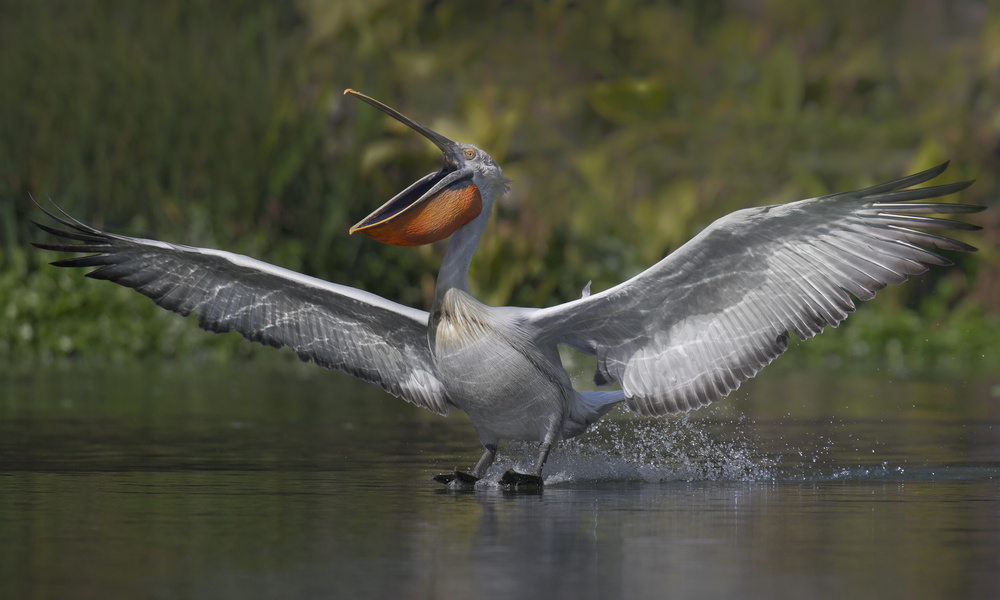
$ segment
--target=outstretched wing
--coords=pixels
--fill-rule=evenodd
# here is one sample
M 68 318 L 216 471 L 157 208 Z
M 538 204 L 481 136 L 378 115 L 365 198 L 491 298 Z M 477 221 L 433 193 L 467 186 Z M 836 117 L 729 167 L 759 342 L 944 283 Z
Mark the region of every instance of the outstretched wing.
M 135 290 L 153 300 L 159 306 L 185 316 L 196 311 L 200 327 L 213 332 L 238 331 L 245 339 L 278 348 L 288 346 L 304 361 L 312 361 L 325 368 L 340 370 L 382 386 L 386 391 L 441 415 L 449 413 L 445 391 L 434 373 L 427 338 L 428 313 L 392 302 L 374 294 L 323 281 L 237 254 L 118 235 L 97 230 L 68 217 L 64 219 L 44 211 L 66 229 L 60 230 L 38 222 L 34 224 L 51 234 L 80 243 L 33 244 L 41 249 L 92 254 L 57 261 L 51 264 L 63 267 L 99 267 L 86 276 L 111 281 Z
M 961 191 L 973 182 L 964 182 L 917 189 L 904 189 L 941 175 L 948 164 L 871 188 L 779 205 L 741 210 L 720 219 L 657 264 L 632 279 L 599 294 L 532 313 L 528 323 L 541 343 L 562 343 L 598 358 L 596 383 L 620 382 L 629 407 L 644 414 L 665 414 L 697 408 L 724 397 L 786 350 L 789 330 L 805 340 L 829 325 L 836 326 L 855 309 L 850 295 L 866 301 L 887 284 L 897 284 L 928 269 L 928 265 L 948 265 L 952 262 L 920 246 L 959 251 L 975 251 L 969 244 L 920 230 L 977 230 L 977 226 L 925 215 L 975 213 L 983 207 L 921 201 Z

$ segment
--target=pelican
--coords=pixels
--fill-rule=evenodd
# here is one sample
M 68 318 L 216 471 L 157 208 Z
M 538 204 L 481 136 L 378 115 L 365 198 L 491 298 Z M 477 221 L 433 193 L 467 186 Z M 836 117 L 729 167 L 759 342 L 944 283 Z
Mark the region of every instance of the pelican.
M 554 443 L 579 435 L 619 403 L 642 415 L 662 415 L 700 408 L 728 395 L 787 349 L 790 331 L 803 341 L 844 320 L 856 308 L 852 299 L 870 300 L 882 287 L 952 262 L 927 248 L 964 252 L 977 250 L 969 244 L 928 231 L 972 231 L 980 227 L 928 215 L 975 213 L 986 207 L 926 201 L 961 191 L 972 181 L 913 188 L 944 173 L 947 164 L 877 186 L 778 205 L 742 209 L 720 218 L 652 267 L 615 287 L 549 308 L 493 307 L 478 301 L 469 290 L 468 269 L 497 199 L 507 191 L 510 181 L 490 155 L 473 145 L 456 143 L 372 98 L 350 89 L 344 93 L 367 103 L 426 137 L 443 153 L 444 167 L 414 182 L 349 230 L 388 244 L 423 245 L 450 237 L 440 268 L 430 312 L 407 307 L 365 291 L 317 279 L 241 255 L 109 233 L 42 209 L 64 229 L 35 222 L 44 231 L 76 243 L 34 244 L 45 250 L 87 254 L 51 263 L 60 267 L 99 267 L 85 275 L 131 288 L 184 317 L 196 311 L 199 326 L 212 332 L 238 331 L 247 341 L 292 349 L 301 359 L 381 385 L 387 392 L 445 417 L 452 408 L 467 412 L 484 450 L 472 469 L 437 475 L 435 480 L 453 486 L 473 486 L 493 464 L 500 440 L 521 440 L 539 443 L 533 469 L 525 474 L 508 469 L 499 480 L 507 486 L 541 486 L 543 467 Z M 596 358 L 595 385 L 617 384 L 617 390 L 576 391 L 559 358 L 560 344 Z

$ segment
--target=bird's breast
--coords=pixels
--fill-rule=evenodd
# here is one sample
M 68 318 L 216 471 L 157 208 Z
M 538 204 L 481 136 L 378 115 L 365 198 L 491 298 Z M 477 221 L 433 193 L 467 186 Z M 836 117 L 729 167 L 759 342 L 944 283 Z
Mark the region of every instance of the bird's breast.
M 462 388 L 462 395 L 491 396 L 498 394 L 518 394 L 524 391 L 519 388 L 528 385 L 539 385 L 538 380 L 547 376 L 539 366 L 543 360 L 526 340 L 522 340 L 516 325 L 497 311 L 479 302 L 461 290 L 448 290 L 438 307 L 432 313 L 429 333 L 432 352 L 439 377 L 455 392 Z
M 445 295 L 440 307 L 433 313 L 431 327 L 433 336 L 432 345 L 436 354 L 448 354 L 469 349 L 496 337 L 495 323 L 492 322 L 488 309 L 469 296 L 457 290 L 450 290 Z

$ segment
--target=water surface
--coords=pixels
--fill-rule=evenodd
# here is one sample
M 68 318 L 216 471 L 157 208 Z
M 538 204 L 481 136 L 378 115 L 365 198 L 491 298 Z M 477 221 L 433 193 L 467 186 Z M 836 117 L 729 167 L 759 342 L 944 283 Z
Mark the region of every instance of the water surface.
M 0 597 L 8 598 L 430 598 L 441 597 L 530 598 L 699 597 L 784 598 L 1000 598 L 1000 389 L 995 381 L 890 381 L 882 377 L 764 376 L 722 403 L 684 418 L 655 420 L 614 413 L 590 434 L 559 447 L 550 460 L 542 494 L 510 494 L 488 481 L 471 493 L 450 493 L 430 480 L 431 474 L 474 463 L 480 451 L 465 415 L 438 418 L 348 377 L 299 366 L 225 368 L 172 365 L 128 368 L 53 368 L 28 374 L 0 376 Z M 503 448 L 492 479 L 507 465 L 528 465 L 534 451 L 524 444 Z

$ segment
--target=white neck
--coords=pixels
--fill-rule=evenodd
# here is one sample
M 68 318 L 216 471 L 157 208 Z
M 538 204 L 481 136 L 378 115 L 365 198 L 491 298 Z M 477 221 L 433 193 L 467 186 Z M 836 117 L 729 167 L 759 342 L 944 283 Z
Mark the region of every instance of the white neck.
M 471 294 L 468 278 L 468 273 L 473 255 L 478 248 L 479 240 L 485 229 L 490 216 L 487 208 L 492 209 L 492 203 L 484 203 L 484 210 L 478 217 L 461 227 L 452 234 L 437 278 L 435 290 L 434 307 L 439 307 L 446 292 L 452 289 L 457 289 Z

